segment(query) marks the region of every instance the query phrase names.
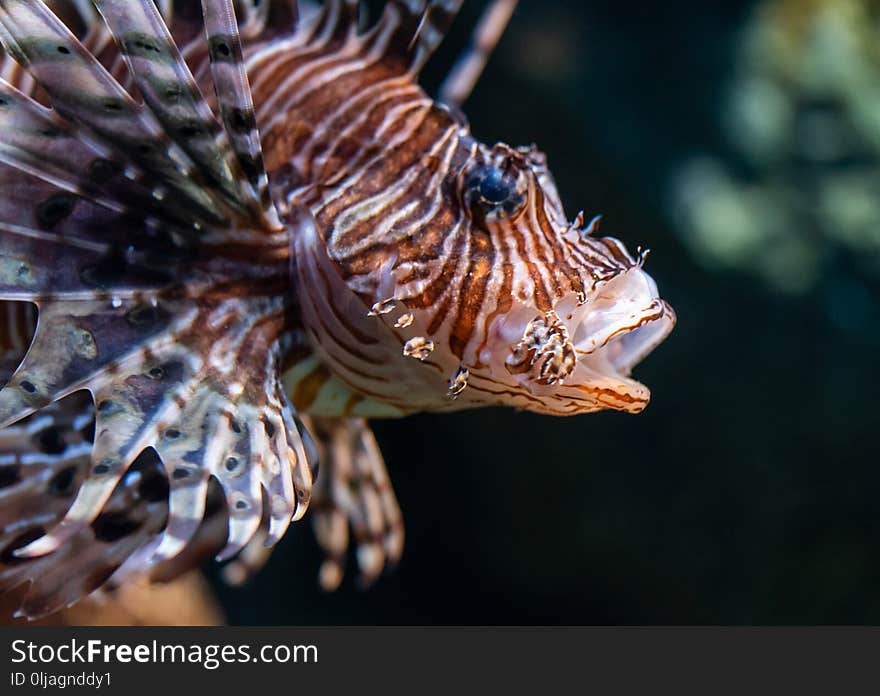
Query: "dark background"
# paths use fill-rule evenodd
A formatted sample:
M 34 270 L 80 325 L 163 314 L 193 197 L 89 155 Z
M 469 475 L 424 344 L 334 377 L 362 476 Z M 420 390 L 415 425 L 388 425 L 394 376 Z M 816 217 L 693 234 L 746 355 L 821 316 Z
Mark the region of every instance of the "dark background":
M 532 624 L 879 623 L 880 619 L 880 476 L 876 467 L 878 323 L 835 321 L 847 304 L 828 303 L 828 279 L 845 275 L 846 259 L 838 259 L 812 290 L 795 296 L 782 294 L 745 272 L 704 268 L 680 241 L 670 210 L 670 180 L 680 163 L 696 152 L 728 157 L 718 113 L 740 34 L 754 3 L 523 0 L 504 41 L 465 111 L 480 139 L 521 144 L 535 142 L 547 152 L 568 212 L 604 213 L 603 232 L 653 249 L 647 268 L 679 315 L 678 328 L 635 373 L 654 391 L 651 407 L 637 418 L 612 412 L 560 420 L 501 409 L 375 423 L 406 520 L 407 544 L 402 564 L 367 591 L 359 590 L 350 572 L 340 591 L 326 596 L 317 589 L 318 553 L 306 520 L 290 530 L 265 569 L 242 589 L 216 585 L 230 622 L 240 624 Z M 425 79 L 430 88 L 463 43 L 482 3 L 471 0 Z M 867 282 L 868 297 L 876 317 L 878 282 Z

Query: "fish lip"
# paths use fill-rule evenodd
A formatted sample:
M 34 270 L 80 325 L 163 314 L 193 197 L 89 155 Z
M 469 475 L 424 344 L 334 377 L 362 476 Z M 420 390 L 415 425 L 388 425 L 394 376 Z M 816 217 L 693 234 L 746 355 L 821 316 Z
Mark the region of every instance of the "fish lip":
M 568 324 L 577 357 L 577 367 L 565 385 L 582 384 L 617 395 L 621 399 L 617 406 L 610 407 L 633 412 L 642 411 L 650 399 L 650 391 L 645 385 L 630 377 L 632 370 L 666 338 L 676 325 L 676 315 L 669 303 L 659 297 L 656 284 L 640 265 L 636 265 L 596 288 L 595 294 L 570 314 Z
M 650 400 L 650 389 L 630 377 L 631 370 L 669 335 L 676 322 L 675 311 L 661 298 L 653 280 L 636 261 L 632 266 L 606 279 L 597 281 L 584 293 L 571 292 L 562 297 L 550 311 L 538 314 L 533 306 L 521 304 L 495 319 L 489 330 L 489 337 L 479 356 L 496 381 L 503 379 L 528 393 L 532 399 L 525 407 L 529 410 L 556 415 L 572 415 L 608 410 L 638 413 L 645 409 Z M 564 325 L 564 331 L 555 331 L 556 349 L 567 343 L 575 360 L 571 371 L 552 381 L 541 381 L 536 378 L 534 366 L 545 364 L 539 361 L 532 363 L 531 369 L 515 354 L 526 338 L 531 324 L 540 320 L 545 327 L 556 322 Z M 525 367 L 520 370 L 511 370 L 512 366 Z
M 595 368 L 600 367 L 597 371 L 607 376 L 636 382 L 630 378 L 633 368 L 649 355 L 670 333 L 674 327 L 677 319 L 674 311 L 667 301 L 656 298 L 641 311 L 631 324 L 612 328 L 607 335 L 593 347 L 586 349 L 575 347 L 579 362 L 583 361 Z

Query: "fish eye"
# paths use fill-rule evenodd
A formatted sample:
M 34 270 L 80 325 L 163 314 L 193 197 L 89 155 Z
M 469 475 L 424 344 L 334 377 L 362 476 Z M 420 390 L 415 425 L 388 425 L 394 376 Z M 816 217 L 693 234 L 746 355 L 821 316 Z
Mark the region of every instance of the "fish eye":
M 476 170 L 467 177 L 465 184 L 465 200 L 474 216 L 479 219 L 492 220 L 512 217 L 520 213 L 524 207 L 525 199 L 516 176 L 498 167 L 492 166 L 486 166 Z
M 490 168 L 479 182 L 479 192 L 482 199 L 491 204 L 500 204 L 507 200 L 515 190 L 515 181 L 508 175 L 496 168 Z

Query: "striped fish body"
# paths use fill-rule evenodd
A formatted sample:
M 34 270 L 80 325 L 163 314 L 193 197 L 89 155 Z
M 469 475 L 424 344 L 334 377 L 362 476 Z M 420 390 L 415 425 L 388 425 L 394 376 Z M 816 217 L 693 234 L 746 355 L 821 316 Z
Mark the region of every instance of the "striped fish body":
M 0 296 L 11 329 L 1 344 L 0 424 L 10 426 L 0 480 L 0 587 L 33 582 L 22 612 L 34 616 L 50 612 L 103 585 L 143 573 L 166 578 L 217 552 L 236 583 L 265 561 L 269 547 L 312 505 L 315 532 L 327 558 L 320 572 L 324 588 L 340 583 L 352 529 L 361 576 L 368 582 L 401 556 L 402 519 L 379 452 L 363 418 L 503 404 L 559 416 L 606 409 L 640 412 L 649 392 L 628 373 L 672 328 L 675 316 L 642 266 L 616 239 L 595 237 L 597 222 L 567 221 L 544 157 L 538 150 L 478 143 L 458 110 L 428 97 L 416 79 L 458 11 L 458 0 L 391 0 L 374 26 L 360 32 L 357 1 L 331 0 L 309 14 L 289 0 L 202 0 L 201 4 L 142 0 L 44 3 L 40 0 L 0 0 L 0 37 L 7 52 L 0 89 Z M 469 62 L 444 93 L 459 101 L 475 70 Z M 496 0 L 488 17 L 508 16 L 515 2 Z M 35 305 L 40 315 L 35 331 L 29 319 Z
M 449 410 L 502 404 L 561 416 L 610 408 L 638 413 L 648 403 L 649 390 L 628 378 L 631 368 L 670 332 L 675 316 L 642 268 L 643 256 L 633 258 L 617 239 L 591 237 L 597 223 L 567 222 L 544 156 L 533 148 L 488 147 L 475 140 L 461 115 L 432 99 L 417 85 L 411 64 L 392 51 L 395 23 L 387 20 L 365 37 L 326 22 L 299 44 L 257 48 L 248 59 L 266 159 L 277 197 L 296 217 L 291 253 L 297 269 L 295 292 L 315 357 L 295 360 L 286 381 L 297 408 L 325 415 L 389 416 L 428 410 Z

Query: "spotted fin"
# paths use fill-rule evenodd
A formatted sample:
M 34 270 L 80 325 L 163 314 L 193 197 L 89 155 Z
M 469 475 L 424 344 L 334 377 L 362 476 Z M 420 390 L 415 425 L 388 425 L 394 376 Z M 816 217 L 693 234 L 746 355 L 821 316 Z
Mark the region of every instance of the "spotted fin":
M 40 535 L 63 517 L 80 483 L 88 471 L 94 421 L 91 414 L 91 402 L 85 394 L 78 394 L 48 408 L 38 415 L 0 432 L 0 551 L 0 591 L 10 590 L 24 583 L 30 584 L 20 613 L 33 619 L 60 609 L 95 590 L 111 577 L 130 555 L 164 524 L 166 485 L 154 457 L 144 456 L 132 468 L 125 484 L 120 487 L 112 503 L 104 508 L 100 516 L 57 554 L 50 557 L 29 560 L 18 557 L 16 551 Z
M 268 194 L 268 183 L 254 111 L 254 107 L 243 58 L 241 41 L 235 16 L 223 4 L 208 0 L 203 0 L 203 13 L 209 51 L 210 67 L 215 87 L 218 108 L 227 133 L 229 134 L 237 165 L 237 171 L 243 175 L 248 184 L 254 203 L 270 212 L 271 218 L 270 222 L 274 227 L 279 224 Z
M 48 96 L 55 111 L 65 119 L 86 129 L 89 133 L 156 178 L 158 196 L 173 191 L 192 203 L 206 222 L 220 223 L 225 219 L 222 202 L 215 193 L 193 179 L 191 163 L 150 115 L 76 38 L 64 24 L 40 0 L 3 0 L 0 4 L 0 19 L 4 48 L 23 65 Z
M 10 84 L 0 80 L 0 129 L 4 130 L 0 144 L 0 161 L 71 195 L 57 194 L 47 196 L 34 222 L 39 229 L 50 230 L 70 214 L 76 203 L 75 196 L 88 200 L 118 214 L 137 210 L 141 216 L 151 216 L 178 224 L 188 225 L 185 208 L 163 204 L 150 188 L 143 176 L 134 166 L 108 148 L 90 141 L 85 133 Z M 7 223 L 23 230 L 22 220 L 16 217 L 18 211 L 7 206 Z
M 199 564 L 223 546 L 227 527 L 226 510 L 222 494 L 216 486 L 210 491 L 203 521 L 184 550 L 174 559 L 158 564 L 149 562 L 168 518 L 168 480 L 154 450 L 146 450 L 139 456 L 115 490 L 99 516 L 54 554 L 33 558 L 20 557 L 16 552 L 62 519 L 90 467 L 90 453 L 95 424 L 93 403 L 84 392 L 53 404 L 41 412 L 0 433 L 0 593 L 27 584 L 19 614 L 34 619 L 64 608 L 101 587 L 118 586 L 134 575 L 162 582 L 170 581 Z
M 80 390 L 90 392 L 95 403 L 95 437 L 69 505 L 41 526 L 41 535 L 16 544 L 14 558 L 67 564 L 71 548 L 79 548 L 147 457 L 169 482 L 160 525 L 143 523 L 151 532 L 118 555 L 137 555 L 141 565 L 169 560 L 186 549 L 206 516 L 212 487 L 221 490 L 229 515 L 220 556 L 226 559 L 243 549 L 263 526 L 270 545 L 307 509 L 314 472 L 293 410 L 280 384 L 280 363 L 290 332 L 288 239 L 297 230 L 282 228 L 264 192 L 257 131 L 233 134 L 234 118 L 214 113 L 199 93 L 153 2 L 96 1 L 127 62 L 134 92 L 126 89 L 41 1 L 0 0 L 0 38 L 48 97 L 48 109 L 8 83 L 0 87 L 0 120 L 13 127 L 0 129 L 0 301 L 32 303 L 40 312 L 34 338 L 25 356 L 0 393 L 0 423 L 11 425 Z M 214 72 L 217 103 L 248 108 L 250 92 L 234 51 L 231 73 Z M 237 41 L 231 0 L 204 0 L 206 15 L 233 22 L 219 25 L 232 45 Z M 244 157 L 253 158 L 252 177 L 239 174 Z M 174 91 L 173 104 L 161 101 Z
M 231 171 L 227 133 L 222 130 L 198 90 L 187 65 L 178 52 L 164 22 L 152 0 L 95 0 L 111 33 L 119 45 L 133 80 L 145 102 L 141 106 L 55 15 L 38 0 L 3 0 L 0 4 L 4 48 L 24 66 L 51 99 L 53 108 L 68 120 L 87 129 L 91 135 L 125 155 L 156 179 L 158 195 L 179 194 L 194 204 L 208 223 L 222 223 L 228 218 L 251 221 L 265 212 L 271 216 L 271 205 L 265 197 L 261 203 L 242 178 Z M 214 12 L 232 12 L 231 1 L 205 0 Z
M 403 519 L 381 453 L 366 422 L 356 418 L 309 418 L 310 429 L 316 434 L 321 468 L 315 487 L 312 520 L 317 540 L 325 554 L 319 580 L 323 589 L 330 591 L 338 587 L 343 577 L 351 529 L 361 584 L 368 585 L 376 580 L 385 567 L 396 564 L 402 555 L 404 539 Z
M 251 187 L 243 186 L 241 176 L 236 177 L 232 155 L 223 130 L 201 94 L 189 69 L 179 52 L 164 21 L 152 0 L 95 0 L 95 5 L 101 13 L 125 60 L 133 79 L 147 107 L 173 141 L 193 162 L 211 187 L 216 187 L 231 205 L 236 206 L 245 201 L 259 213 L 261 207 L 258 198 Z M 205 6 L 213 12 L 218 12 L 217 3 L 208 2 Z M 217 88 L 222 93 L 229 92 L 228 85 L 221 85 Z M 235 16 L 228 19 L 235 27 Z

